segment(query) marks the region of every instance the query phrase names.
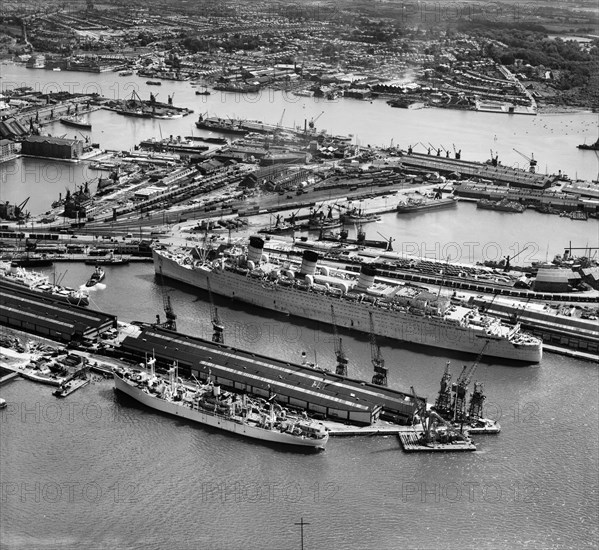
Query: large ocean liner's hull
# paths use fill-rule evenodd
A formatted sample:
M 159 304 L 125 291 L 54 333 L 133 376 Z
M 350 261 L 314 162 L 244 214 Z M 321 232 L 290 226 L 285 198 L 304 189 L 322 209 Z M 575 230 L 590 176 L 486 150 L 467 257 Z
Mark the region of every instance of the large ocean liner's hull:
M 514 343 L 508 339 L 486 333 L 483 329 L 463 327 L 437 317 L 412 314 L 407 312 L 387 310 L 367 304 L 290 287 L 269 285 L 261 280 L 227 270 L 212 270 L 178 263 L 175 259 L 154 250 L 153 255 L 155 271 L 163 276 L 206 290 L 209 277 L 212 292 L 260 307 L 331 324 L 331 305 L 334 306 L 337 325 L 368 333 L 370 329 L 369 311 L 373 313 L 377 334 L 394 339 L 478 355 L 488 341 L 484 355 L 531 363 L 540 362 L 543 349 L 539 346 Z
M 243 436 L 275 443 L 318 449 L 324 448 L 328 439 L 319 439 L 295 436 L 274 430 L 269 430 L 253 426 L 215 415 L 154 396 L 127 382 L 117 372 L 113 372 L 115 388 L 144 405 L 170 415 L 176 416 Z

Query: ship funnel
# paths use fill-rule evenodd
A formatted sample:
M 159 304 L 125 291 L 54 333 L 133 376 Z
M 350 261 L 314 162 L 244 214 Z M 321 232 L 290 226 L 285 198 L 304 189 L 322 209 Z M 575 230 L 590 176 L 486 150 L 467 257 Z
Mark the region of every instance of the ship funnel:
M 318 255 L 316 252 L 309 250 L 305 250 L 303 254 L 302 264 L 300 271 L 301 275 L 314 275 L 316 270 L 316 266 L 318 259 Z
M 261 237 L 253 236 L 250 239 L 248 250 L 248 261 L 252 261 L 256 265 L 260 264 L 260 259 L 261 261 L 264 245 L 264 241 Z
M 357 285 L 358 288 L 364 290 L 372 286 L 376 275 L 376 269 L 371 266 L 363 264 L 360 269 L 360 273 Z

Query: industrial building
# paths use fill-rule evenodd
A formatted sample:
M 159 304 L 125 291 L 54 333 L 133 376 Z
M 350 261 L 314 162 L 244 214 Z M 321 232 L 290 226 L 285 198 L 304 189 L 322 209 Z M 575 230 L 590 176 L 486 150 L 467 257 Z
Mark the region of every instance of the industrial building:
M 367 425 L 376 421 L 382 411 L 400 421 L 408 422 L 414 411 L 413 396 L 392 389 L 340 376 L 330 372 L 304 365 L 295 364 L 248 352 L 199 338 L 181 334 L 155 326 L 146 326 L 137 337 L 129 336 L 122 342 L 120 352 L 140 358 L 153 356 L 165 366 L 177 361 L 180 372 L 204 381 L 210 376 L 212 380 L 228 388 L 268 398 L 274 393 L 282 405 L 300 408 L 342 422 Z
M 83 141 L 81 140 L 44 136 L 30 136 L 23 141 L 21 151 L 23 155 L 27 155 L 39 157 L 66 159 L 79 159 L 83 152 Z
M 535 292 L 547 292 L 556 293 L 569 292 L 580 283 L 581 279 L 580 274 L 569 269 L 551 268 L 539 268 L 533 287 Z

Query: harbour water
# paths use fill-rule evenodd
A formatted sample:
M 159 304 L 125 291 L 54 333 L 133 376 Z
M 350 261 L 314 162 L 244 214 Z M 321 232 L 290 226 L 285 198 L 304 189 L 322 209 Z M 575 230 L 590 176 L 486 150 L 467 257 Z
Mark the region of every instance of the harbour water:
M 50 388 L 21 380 L 11 382 L 0 389 L 9 406 L 0 412 L 0 544 L 9 548 L 119 548 L 300 549 L 300 519 L 304 520 L 305 549 L 484 548 L 596 548 L 599 501 L 599 385 L 597 365 L 547 353 L 539 366 L 521 367 L 482 359 L 473 379 L 485 384 L 487 415 L 502 423 L 500 436 L 477 436 L 478 452 L 452 455 L 404 455 L 397 439 L 380 437 L 331 439 L 325 452 L 308 455 L 247 440 L 148 411 L 114 392 L 112 381 L 97 381 L 64 400 L 56 400 Z M 286 108 L 287 125 L 304 119 L 302 101 L 310 118 L 327 109 L 321 124 L 335 133 L 354 133 L 364 143 L 429 141 L 460 146 L 472 161 L 487 157 L 489 146 L 515 161 L 512 146 L 528 154 L 533 144 L 541 167 L 550 158 L 549 170 L 596 177 L 596 156 L 582 157 L 574 147 L 588 130 L 593 115 L 514 117 L 444 111 L 442 124 L 438 113 L 392 109 L 383 104 L 352 101 L 352 117 L 341 102 L 316 103 L 299 97 L 297 103 L 263 102 L 221 103 L 221 96 L 197 99 L 188 83 L 164 83 L 160 92 L 176 91 L 175 103 L 201 110 L 273 121 Z M 579 222 L 530 212 L 520 215 L 476 211 L 474 204 L 459 204 L 458 209 L 405 217 L 385 214 L 381 223 L 366 226 L 370 238 L 378 238 L 375 230 L 403 242 L 425 243 L 428 251 L 449 242 L 468 242 L 499 243 L 502 255 L 513 253 L 509 246 L 536 241 L 541 261 L 561 251 L 570 239 L 579 246 L 597 246 L 597 220 Z M 171 296 L 180 332 L 210 337 L 209 312 L 206 292 L 157 280 L 151 264 L 132 264 L 122 267 L 106 266 L 106 280 L 91 291 L 91 307 L 116 314 L 122 320 L 154 321 L 156 313 L 163 317 L 163 289 Z M 309 361 L 331 369 L 335 363 L 330 327 L 253 309 L 218 297 L 214 298 L 225 327 L 226 344 L 299 363 L 303 351 Z M 454 379 L 471 359 L 438 350 L 381 340 L 381 347 L 389 372 L 389 386 L 406 391 L 413 385 L 418 393 L 434 400 L 447 359 L 451 361 Z M 154 134 L 157 121 L 134 121 L 101 111 L 93 113 L 93 140 L 108 148 L 126 148 Z M 11 66 L 3 68 L 3 87 L 11 80 L 47 84 L 56 78 L 104 85 L 127 81 L 113 74 L 48 73 Z M 350 377 L 372 378 L 368 337 L 344 331 L 342 340 L 350 358 Z M 92 267 L 60 262 L 54 266 L 64 285 L 79 287 L 89 278 Z M 163 134 L 189 135 L 192 118 L 161 122 Z M 43 198 L 47 205 L 65 186 L 44 185 Z M 9 200 L 6 189 L 21 189 L 13 178 L 2 182 L 2 199 Z M 456 259 L 448 246 L 436 257 Z M 571 132 L 566 127 L 566 117 L 579 121 Z M 396 126 L 391 116 L 403 119 Z

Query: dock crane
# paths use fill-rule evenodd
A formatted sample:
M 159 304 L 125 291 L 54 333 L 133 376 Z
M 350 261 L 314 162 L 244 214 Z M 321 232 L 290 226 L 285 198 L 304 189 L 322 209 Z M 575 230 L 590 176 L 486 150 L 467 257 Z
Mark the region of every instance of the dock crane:
M 529 157 L 521 152 L 514 148 L 513 149 L 513 150 L 526 160 L 529 162 L 529 172 L 534 174 L 536 172 L 537 160 L 534 159 L 534 155 L 532 152 L 530 157 Z
M 326 111 L 322 111 L 320 114 L 315 117 L 314 117 L 309 121 L 308 125 L 310 129 L 315 129 L 315 125 L 318 120 L 325 112 Z
M 516 254 L 510 257 L 509 255 L 505 256 L 505 260 L 504 271 L 507 271 L 506 272 L 510 270 L 511 266 L 510 262 L 516 258 L 530 247 L 526 246 L 520 251 Z
M 383 386 L 387 386 L 387 374 L 388 370 L 385 366 L 385 362 L 382 356 L 380 348 L 376 339 L 373 316 L 372 312 L 369 312 L 370 324 L 370 337 L 371 357 L 374 370 L 374 375 L 371 383 Z
M 387 246 L 385 250 L 386 251 L 388 252 L 393 251 L 393 247 L 392 244 L 395 239 L 392 237 L 387 237 L 380 232 L 378 230 L 377 232 L 383 239 L 387 241 Z
M 224 326 L 219 317 L 217 308 L 215 306 L 209 278 L 207 278 L 207 288 L 209 296 L 210 308 L 210 313 L 213 330 L 212 341 L 216 343 L 224 344 Z
M 461 148 L 460 150 L 456 150 L 456 148 L 455 144 L 452 144 L 455 157 L 457 160 L 461 159 Z
M 348 360 L 343 349 L 342 340 L 339 336 L 337 327 L 336 318 L 333 305 L 331 305 L 331 310 L 332 322 L 334 337 L 334 345 L 336 358 L 337 362 L 335 374 L 346 377 L 347 375 L 347 368 Z
M 491 165 L 495 167 L 498 166 L 498 153 L 494 153 L 492 149 L 490 150 L 491 156 Z
M 436 151 L 436 156 L 440 157 L 441 155 L 441 148 L 434 147 L 429 141 L 428 144 L 431 148 L 432 150 Z
M 163 303 L 163 307 L 165 314 L 166 319 L 164 323 L 160 323 L 160 316 L 156 314 L 156 325 L 171 331 L 176 331 L 177 329 L 176 321 L 177 317 L 172 306 L 170 298 L 166 292 L 163 279 L 162 270 L 161 268 L 159 272 L 160 276 L 160 282 L 162 291 Z
M 466 397 L 469 385 L 473 375 L 490 341 L 487 341 L 476 358 L 473 364 L 469 367 L 465 365 L 455 384 L 451 385 L 454 392 L 453 411 L 453 422 L 463 422 L 466 420 L 466 412 L 465 408 L 466 402 Z

